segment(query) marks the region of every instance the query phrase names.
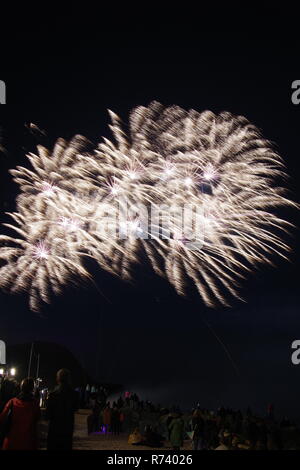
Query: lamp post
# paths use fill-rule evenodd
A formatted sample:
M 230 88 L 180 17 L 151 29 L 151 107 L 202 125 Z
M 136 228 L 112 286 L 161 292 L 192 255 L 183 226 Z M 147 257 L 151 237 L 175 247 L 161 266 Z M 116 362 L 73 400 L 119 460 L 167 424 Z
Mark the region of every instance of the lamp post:
M 28 377 L 30 377 L 31 370 L 32 358 L 33 353 L 34 343 L 31 343 L 30 355 L 29 359 L 28 370 Z
M 40 378 L 39 377 L 39 373 L 40 361 L 40 354 L 38 354 L 37 357 L 37 366 L 36 375 L 36 379 Z

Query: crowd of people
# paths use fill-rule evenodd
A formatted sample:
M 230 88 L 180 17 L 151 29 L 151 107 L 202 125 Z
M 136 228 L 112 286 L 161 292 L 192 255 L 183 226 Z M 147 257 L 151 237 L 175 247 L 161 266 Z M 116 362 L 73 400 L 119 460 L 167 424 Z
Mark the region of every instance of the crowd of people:
M 285 418 L 278 421 L 275 418 L 273 405 L 270 404 L 264 417 L 256 416 L 249 407 L 244 414 L 239 410 L 221 408 L 215 412 L 204 409 L 199 405 L 189 412 L 182 413 L 178 406 L 173 406 L 169 409 L 164 408 L 149 401 L 140 400 L 136 394 L 130 394 L 124 398 L 120 396 L 111 406 L 110 402 L 106 402 L 101 410 L 96 397 L 92 406 L 92 413 L 88 418 L 88 433 L 95 432 L 101 430 L 106 433 L 118 434 L 122 429 L 129 434 L 128 443 L 134 445 L 140 445 L 157 448 L 161 447 L 166 443 L 170 443 L 173 449 L 178 450 L 183 446 L 184 440 L 190 440 L 192 449 L 197 450 L 276 450 L 296 448 L 300 448 L 300 432 L 296 424 Z M 128 423 L 127 416 L 136 416 Z
M 266 415 L 262 417 L 253 414 L 249 407 L 245 414 L 238 410 L 226 409 L 222 407 L 215 413 L 204 410 L 198 405 L 192 414 L 190 423 L 192 432 L 193 448 L 196 450 L 206 449 L 225 450 L 271 450 L 294 449 L 299 448 L 300 444 L 300 435 L 299 430 L 296 424 L 284 418 L 279 421 L 275 419 L 273 407 L 272 404 L 268 409 Z
M 13 379 L 3 379 L 0 385 L 0 450 L 32 450 L 40 448 L 38 428 L 38 424 L 41 419 L 48 421 L 47 450 L 71 450 L 73 443 L 74 421 L 75 412 L 80 408 L 86 408 L 90 410 L 87 420 L 87 434 L 97 433 L 128 436 L 128 444 L 135 446 L 144 446 L 152 448 L 171 447 L 175 450 L 180 450 L 186 441 L 185 448 L 197 450 L 275 450 L 300 448 L 300 432 L 296 424 L 285 418 L 280 420 L 276 419 L 273 405 L 269 407 L 264 417 L 256 416 L 249 407 L 244 414 L 239 410 L 220 408 L 215 412 L 201 408 L 200 403 L 192 411 L 183 413 L 177 405 L 168 409 L 140 399 L 137 394 L 127 392 L 111 403 L 108 399 L 108 391 L 103 387 L 98 388 L 88 386 L 84 389 L 74 390 L 71 385 L 70 371 L 61 368 L 56 377 L 57 387 L 49 393 L 38 389 L 32 378 L 26 378 L 19 384 Z
M 132 393 L 126 392 L 124 397 L 121 396 L 111 404 L 110 401 L 103 403 L 96 393 L 90 397 L 89 405 L 91 408 L 91 414 L 87 417 L 88 434 L 95 433 L 100 431 L 104 434 L 110 433 L 113 435 L 118 435 L 123 431 L 129 433 L 128 443 L 134 445 L 140 445 L 158 448 L 163 446 L 164 441 L 169 440 L 174 450 L 179 450 L 183 443 L 184 435 L 184 422 L 179 407 L 173 406 L 171 413 L 160 405 L 156 405 L 149 401 L 140 400 L 136 393 Z M 164 433 L 164 426 L 162 426 L 159 419 L 161 417 L 167 417 L 168 421 L 167 426 L 167 433 Z M 152 422 L 152 424 L 147 423 L 147 418 Z

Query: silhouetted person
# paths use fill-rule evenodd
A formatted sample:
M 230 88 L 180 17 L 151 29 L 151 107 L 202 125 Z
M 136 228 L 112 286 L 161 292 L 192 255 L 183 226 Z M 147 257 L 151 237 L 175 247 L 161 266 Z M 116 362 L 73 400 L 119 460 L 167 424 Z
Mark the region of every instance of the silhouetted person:
M 202 449 L 204 434 L 204 421 L 202 418 L 201 412 L 199 408 L 197 408 L 197 409 L 193 414 L 192 420 L 193 430 L 193 449 L 196 450 L 200 450 Z
M 117 402 L 117 405 L 119 409 L 123 407 L 124 406 L 124 402 L 121 396 L 120 396 Z
M 16 381 L 8 378 L 4 378 L 1 382 L 0 389 L 0 413 L 2 412 L 7 402 L 11 399 L 17 396 L 19 392 L 20 392 L 19 387 Z
M 120 412 L 118 409 L 116 403 L 111 412 L 111 430 L 113 435 L 119 435 L 120 433 Z
M 38 448 L 37 427 L 38 420 L 40 419 L 40 410 L 38 402 L 34 397 L 34 380 L 31 378 L 25 378 L 21 384 L 21 391 L 18 397 L 9 400 L 0 416 L 0 425 L 8 418 L 9 420 L 9 424 L 2 448 L 5 450 L 35 450 Z
M 173 418 L 169 426 L 170 434 L 170 441 L 173 448 L 173 450 L 179 451 L 183 444 L 184 426 L 184 422 L 182 418 L 180 413 L 173 413 Z
M 101 408 L 99 402 L 96 400 L 95 404 L 92 410 L 92 412 L 87 418 L 88 434 L 90 434 L 94 432 L 99 432 L 100 430 L 100 416 Z
M 67 369 L 60 369 L 57 374 L 57 386 L 54 391 L 49 394 L 46 409 L 46 418 L 49 422 L 47 445 L 47 450 L 72 450 L 74 423 L 74 415 L 78 408 L 79 404 L 79 398 L 77 393 L 72 389 L 70 373 Z
M 108 402 L 103 411 L 103 418 L 104 432 L 106 435 L 109 431 L 111 427 L 111 423 L 112 411 L 110 407 L 110 403 Z

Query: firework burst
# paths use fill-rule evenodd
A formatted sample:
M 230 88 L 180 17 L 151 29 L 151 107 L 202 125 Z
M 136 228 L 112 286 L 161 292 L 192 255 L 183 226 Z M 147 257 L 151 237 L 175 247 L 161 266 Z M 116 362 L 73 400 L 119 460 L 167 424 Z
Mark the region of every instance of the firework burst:
M 124 131 L 117 115 L 110 111 L 114 141 L 105 139 L 93 150 L 85 138 L 77 135 L 70 143 L 60 138 L 51 152 L 40 146 L 37 154 L 27 155 L 33 169 L 18 167 L 10 172 L 20 187 L 16 213 L 11 214 L 17 225 L 10 225 L 22 238 L 1 236 L 0 258 L 2 262 L 0 286 L 13 292 L 29 291 L 31 309 L 37 310 L 41 301 L 49 302 L 51 292 L 59 293 L 62 287 L 75 277 L 88 277 L 83 265 L 84 257 L 89 256 L 97 260 L 101 268 L 126 279 L 134 278 L 134 267 L 146 255 L 150 264 L 158 275 L 167 278 L 179 295 L 185 295 L 191 283 L 196 287 L 204 303 L 209 306 L 228 305 L 231 296 L 240 298 L 238 281 L 257 264 L 272 262 L 274 254 L 286 257 L 290 247 L 283 241 L 282 232 L 289 230 L 290 224 L 277 215 L 277 208 L 295 204 L 289 201 L 280 182 L 286 178 L 284 164 L 272 146 L 246 118 L 225 112 L 218 115 L 211 112 L 186 111 L 176 106 L 165 107 L 154 101 L 147 107 L 137 107 L 130 115 L 128 136 Z M 170 208 L 182 208 L 186 206 L 197 209 L 195 215 L 188 213 L 187 220 L 202 229 L 190 232 L 183 225 L 180 211 L 170 216 Z M 159 212 L 160 220 L 148 216 L 153 208 Z M 161 233 L 161 221 L 165 229 Z M 125 211 L 130 207 L 130 215 Z
M 80 276 L 88 277 L 86 270 L 82 267 L 80 258 L 77 252 L 77 243 L 69 238 L 64 238 L 60 228 L 55 229 L 49 222 L 37 221 L 29 218 L 27 213 L 24 217 L 21 213 L 11 213 L 11 217 L 15 220 L 15 225 L 9 224 L 4 224 L 18 233 L 16 238 L 4 235 L 0 236 L 0 242 L 5 245 L 0 248 L 0 260 L 5 263 L 0 269 L 0 287 L 9 292 L 16 293 L 27 291 L 29 295 L 31 309 L 35 311 L 39 310 L 41 302 L 50 303 L 51 293 L 60 294 L 64 285 Z

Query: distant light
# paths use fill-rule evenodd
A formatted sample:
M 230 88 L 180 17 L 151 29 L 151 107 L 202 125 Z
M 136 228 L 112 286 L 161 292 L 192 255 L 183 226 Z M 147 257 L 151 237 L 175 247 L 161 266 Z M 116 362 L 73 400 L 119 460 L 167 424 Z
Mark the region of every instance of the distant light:
M 128 175 L 130 179 L 135 180 L 137 177 L 137 173 L 133 171 L 128 171 Z
M 42 190 L 43 194 L 48 195 L 49 195 L 53 194 L 56 188 L 53 183 L 45 182 L 43 182 L 42 185 Z
M 49 250 L 46 245 L 44 241 L 40 242 L 35 246 L 34 253 L 34 257 L 40 259 L 47 259 L 49 254 Z
M 217 176 L 217 172 L 215 168 L 211 165 L 208 165 L 206 169 L 204 170 L 203 175 L 203 179 L 209 181 L 213 179 Z
M 174 175 L 176 169 L 174 164 L 170 162 L 167 162 L 166 161 L 164 171 L 163 169 L 164 176 L 169 176 L 167 177 Z
M 138 235 L 143 233 L 143 230 L 140 225 L 140 221 L 138 219 L 134 219 L 136 220 L 122 221 L 119 223 L 120 233 L 123 235 L 129 236 L 130 235 Z
M 128 227 L 129 225 L 130 230 L 134 231 L 138 229 L 138 224 L 140 223 L 136 220 L 132 221 L 129 221 L 128 223 Z
M 0 375 L 3 376 L 4 374 L 4 370 L 2 367 L 0 370 Z
M 11 376 L 15 376 L 16 374 L 16 369 L 15 368 L 11 368 L 10 370 L 10 374 Z
M 203 174 L 203 178 L 206 180 L 210 180 L 213 179 L 214 175 L 212 172 L 206 172 Z
M 193 184 L 193 182 L 192 178 L 188 177 L 186 179 L 185 177 L 184 184 L 187 186 L 189 186 Z
M 111 189 L 111 193 L 114 195 L 118 194 L 119 190 L 119 188 L 115 186 L 112 186 Z

